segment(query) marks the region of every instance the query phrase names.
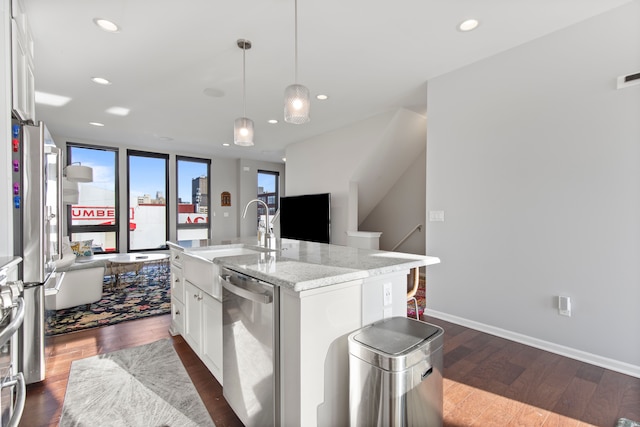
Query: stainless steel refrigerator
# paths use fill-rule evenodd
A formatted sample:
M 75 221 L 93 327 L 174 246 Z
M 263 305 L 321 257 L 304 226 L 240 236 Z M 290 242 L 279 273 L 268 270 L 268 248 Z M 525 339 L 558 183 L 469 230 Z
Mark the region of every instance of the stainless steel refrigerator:
M 61 230 L 62 160 L 61 150 L 56 147 L 48 131 L 42 122 L 35 126 L 12 121 L 12 164 L 14 239 L 14 254 L 22 257 L 23 261 L 19 269 L 19 277 L 24 283 L 24 296 L 25 314 L 23 324 L 19 332 L 18 370 L 22 372 L 27 384 L 42 381 L 45 377 L 44 340 L 44 289 L 50 280 L 54 280 L 55 261 L 61 252 Z

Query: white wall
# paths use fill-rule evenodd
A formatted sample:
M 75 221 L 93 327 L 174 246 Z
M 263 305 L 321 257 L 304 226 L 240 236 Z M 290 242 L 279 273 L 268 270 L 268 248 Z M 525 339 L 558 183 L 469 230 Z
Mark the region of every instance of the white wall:
M 237 237 L 237 232 L 239 217 L 241 215 L 238 189 L 237 174 L 238 163 L 236 159 L 214 158 L 211 167 L 211 191 L 210 200 L 212 213 L 209 217 L 212 229 L 211 235 L 213 240 L 226 239 L 232 239 Z M 227 191 L 231 194 L 231 206 L 221 206 L 221 193 Z
M 616 76 L 640 72 L 640 2 L 635 2 L 428 82 L 427 172 L 427 210 L 445 210 L 445 222 L 427 223 L 427 252 L 440 257 L 443 263 L 427 270 L 428 307 L 431 313 L 484 328 L 606 366 L 640 376 L 640 97 L 640 86 L 615 90 Z M 572 318 L 558 315 L 555 296 L 570 295 L 574 304 Z
M 385 196 L 381 201 L 360 225 L 360 231 L 382 231 L 379 244 L 380 250 L 391 250 L 396 245 L 417 225 L 423 225 L 422 231 L 416 231 L 407 238 L 408 239 L 395 250 L 401 252 L 425 255 L 425 216 L 426 166 L 426 150 L 424 150 Z

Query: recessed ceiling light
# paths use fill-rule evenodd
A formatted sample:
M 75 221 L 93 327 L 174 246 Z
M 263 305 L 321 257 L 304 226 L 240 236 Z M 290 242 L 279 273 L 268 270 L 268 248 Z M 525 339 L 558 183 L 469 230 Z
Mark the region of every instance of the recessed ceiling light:
M 286 157 L 283 157 L 282 159 L 285 163 L 286 161 Z
M 165 136 L 161 136 L 157 138 L 163 141 L 171 141 L 174 139 L 171 137 Z
M 35 102 L 39 104 L 54 106 L 58 107 L 63 106 L 70 102 L 71 98 L 64 96 L 47 93 L 42 92 L 38 91 L 35 91 Z
M 121 116 L 126 116 L 130 113 L 130 109 L 123 107 L 114 106 L 107 109 L 106 112 L 110 114 Z
M 110 85 L 111 83 L 111 81 L 101 77 L 92 77 L 91 80 L 96 83 L 102 85 Z
M 475 19 L 468 19 L 458 24 L 458 29 L 463 32 L 465 32 L 473 30 L 477 28 L 479 24 L 479 21 Z
M 95 24 L 103 30 L 109 32 L 114 33 L 119 32 L 120 28 L 119 29 L 118 25 L 113 22 L 106 19 L 100 18 L 94 18 L 93 21 Z
M 223 143 L 222 145 L 226 147 L 229 147 L 231 145 L 228 143 Z
M 277 124 L 278 122 L 279 121 L 275 119 L 272 119 L 268 120 L 268 123 L 271 124 Z
M 316 99 L 321 100 L 327 100 L 328 98 L 328 96 L 324 94 L 320 94 L 316 96 Z
M 90 122 L 89 124 L 93 126 L 100 127 L 106 126 L 102 123 L 96 122 Z

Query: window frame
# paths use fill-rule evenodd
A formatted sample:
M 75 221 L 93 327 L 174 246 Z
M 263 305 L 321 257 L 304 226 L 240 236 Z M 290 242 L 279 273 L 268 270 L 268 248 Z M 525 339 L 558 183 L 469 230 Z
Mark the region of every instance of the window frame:
M 176 205 L 174 209 L 176 221 L 176 233 L 177 235 L 179 230 L 194 229 L 207 229 L 207 239 L 211 239 L 211 216 L 212 208 L 211 204 L 212 200 L 212 195 L 211 191 L 212 187 L 211 178 L 211 159 L 186 156 L 176 155 L 175 166 L 176 167 L 175 194 Z M 178 161 L 185 161 L 197 163 L 202 163 L 206 164 L 207 174 L 207 190 L 208 194 L 207 213 L 208 220 L 205 224 L 193 223 L 179 223 L 179 177 Z
M 127 252 L 133 253 L 138 252 L 144 252 L 159 251 L 168 249 L 168 245 L 166 243 L 169 239 L 170 235 L 169 226 L 169 221 L 170 203 L 168 195 L 169 187 L 169 154 L 144 151 L 133 149 L 127 149 L 126 154 L 126 159 L 127 183 L 126 187 L 127 203 L 127 244 Z M 165 160 L 165 184 L 164 188 L 165 200 L 165 244 L 159 247 L 138 249 L 132 249 L 131 246 L 130 213 L 132 208 L 131 203 L 130 186 L 131 188 L 130 163 L 131 156 L 138 157 L 145 157 Z
M 120 248 L 120 235 L 119 231 L 120 221 L 120 206 L 119 167 L 119 149 L 116 147 L 112 147 L 71 142 L 66 142 L 66 166 L 73 164 L 72 152 L 73 148 L 90 149 L 95 150 L 112 152 L 115 154 L 114 165 L 114 195 L 115 199 L 114 204 L 115 216 L 113 225 L 73 225 L 72 214 L 73 204 L 67 204 L 66 208 L 67 214 L 67 235 L 71 238 L 71 234 L 112 232 L 115 233 L 115 243 L 116 241 L 115 253 L 118 253 Z
M 279 171 L 266 170 L 258 169 L 257 172 L 258 175 L 262 174 L 275 176 L 275 208 L 273 213 L 269 212 L 269 216 L 272 217 L 278 212 L 280 205 L 280 175 Z M 268 195 L 273 193 L 264 193 L 262 194 L 257 194 L 257 198 L 264 201 L 269 207 L 268 200 L 269 196 L 264 197 L 264 195 Z M 259 221 L 261 214 L 261 211 L 265 208 L 260 204 L 258 204 L 257 209 L 257 221 Z

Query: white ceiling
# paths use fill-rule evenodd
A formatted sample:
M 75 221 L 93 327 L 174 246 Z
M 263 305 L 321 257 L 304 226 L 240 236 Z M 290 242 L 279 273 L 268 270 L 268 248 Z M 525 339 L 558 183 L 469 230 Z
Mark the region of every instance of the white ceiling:
M 311 123 L 299 126 L 283 123 L 283 89 L 294 82 L 294 0 L 91 0 L 24 0 L 34 39 L 36 90 L 72 98 L 65 107 L 36 106 L 37 119 L 45 121 L 53 134 L 78 142 L 118 143 L 155 151 L 179 151 L 186 154 L 236 157 L 280 161 L 286 146 L 400 106 L 426 113 L 426 84 L 429 79 L 542 36 L 634 0 L 298 0 L 299 82 L 309 87 L 312 94 L 328 94 L 329 100 L 312 102 Z M 254 47 L 246 52 L 246 113 L 256 123 L 255 147 L 223 147 L 222 143 L 232 143 L 234 118 L 242 116 L 242 50 L 235 45 L 238 38 L 250 39 Z M 101 31 L 92 21 L 96 16 L 117 22 L 122 31 L 114 34 Z M 455 29 L 458 23 L 472 16 L 482 23 L 476 30 L 466 34 Z M 109 115 L 104 111 L 114 105 L 131 109 L 128 117 Z M 108 86 L 97 85 L 89 79 L 98 75 L 114 82 Z M 208 87 L 224 96 L 213 97 L 203 94 Z M 103 128 L 88 125 L 92 121 L 105 123 Z M 266 123 L 271 117 L 280 120 L 275 126 Z

